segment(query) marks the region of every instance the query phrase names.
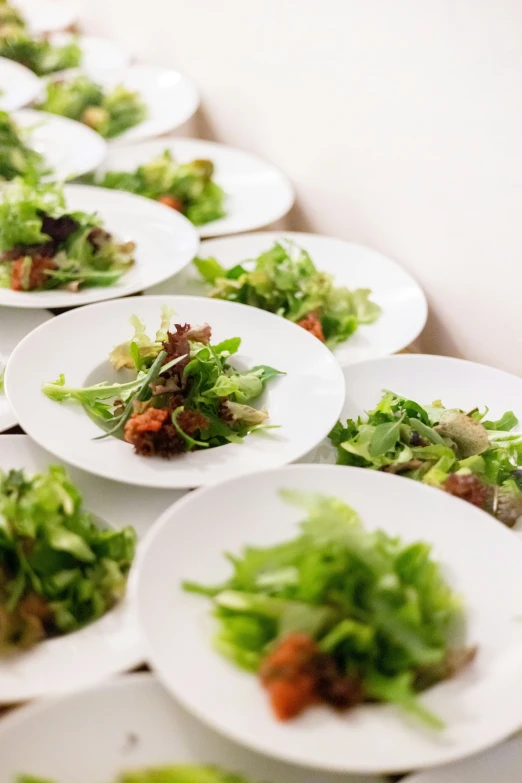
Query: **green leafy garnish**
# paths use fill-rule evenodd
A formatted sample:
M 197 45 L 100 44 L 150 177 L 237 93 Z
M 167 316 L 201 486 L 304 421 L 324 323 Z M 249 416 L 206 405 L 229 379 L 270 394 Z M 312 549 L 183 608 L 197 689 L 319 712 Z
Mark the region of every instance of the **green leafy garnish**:
M 485 420 L 486 414 L 476 410 L 469 413 L 460 410 L 444 408 L 440 402 L 423 406 L 387 390 L 377 406 L 365 416 L 337 423 L 330 433 L 330 441 L 338 450 L 338 464 L 358 466 L 395 473 L 441 488 L 471 502 L 489 512 L 506 524 L 513 525 L 522 512 L 522 433 L 510 431 L 519 423 L 514 413 L 508 410 L 498 421 Z
M 132 527 L 126 527 L 119 531 L 99 526 L 83 507 L 81 495 L 62 466 L 53 465 L 46 472 L 30 477 L 18 469 L 0 473 L 0 652 L 15 647 L 26 648 L 47 637 L 64 634 L 78 629 L 103 615 L 123 596 L 130 567 L 134 557 L 136 537 Z
M 38 105 L 39 109 L 80 121 L 92 128 L 105 138 L 113 138 L 146 119 L 148 109 L 138 93 L 120 85 L 106 91 L 100 86 L 83 75 L 47 83 L 45 99 Z
M 25 133 L 17 126 L 8 113 L 0 111 L 0 179 L 9 180 L 19 177 L 34 184 L 45 174 L 50 173 L 42 155 L 35 150 L 28 146 Z
M 103 187 L 131 192 L 151 199 L 158 200 L 183 213 L 195 225 L 202 225 L 225 216 L 224 202 L 225 194 L 221 187 L 213 181 L 214 166 L 210 160 L 197 160 L 182 164 L 175 162 L 169 149 L 164 152 L 131 172 L 117 171 L 108 171 L 102 176 L 94 174 L 83 177 L 83 181 Z
M 178 764 L 166 766 L 124 771 L 117 776 L 115 783 L 250 783 L 247 779 L 241 775 L 224 771 L 212 766 L 202 766 L 190 764 Z M 16 783 L 53 783 L 52 781 L 25 775 L 17 776 Z
M 197 259 L 193 262 L 203 278 L 212 285 L 211 296 L 257 307 L 282 316 L 305 327 L 332 348 L 349 338 L 357 329 L 360 324 L 371 324 L 380 316 L 380 307 L 369 299 L 371 292 L 367 289 L 350 290 L 346 288 L 335 287 L 331 276 L 317 270 L 308 253 L 291 241 L 283 240 L 275 243 L 272 248 L 255 259 L 246 261 L 227 270 L 214 258 Z
M 278 650 L 293 639 L 310 638 L 319 677 L 334 667 L 340 685 L 350 683 L 358 695 L 357 701 L 374 700 L 392 703 L 423 720 L 429 727 L 442 728 L 442 721 L 419 703 L 417 692 L 453 674 L 472 657 L 474 651 L 454 646 L 451 640 L 462 634 L 464 621 L 461 601 L 445 581 L 439 565 L 432 559 L 429 545 L 423 542 L 406 543 L 381 531 L 366 532 L 355 509 L 336 498 L 285 490 L 281 492 L 283 499 L 306 510 L 297 538 L 266 548 L 246 547 L 241 554 L 227 555 L 233 569 L 232 577 L 213 588 L 185 581 L 185 590 L 211 598 L 219 629 L 214 642 L 217 650 L 243 668 L 292 683 L 291 670 L 300 663 L 288 657 L 285 671 Z M 323 690 L 317 693 L 328 702 Z

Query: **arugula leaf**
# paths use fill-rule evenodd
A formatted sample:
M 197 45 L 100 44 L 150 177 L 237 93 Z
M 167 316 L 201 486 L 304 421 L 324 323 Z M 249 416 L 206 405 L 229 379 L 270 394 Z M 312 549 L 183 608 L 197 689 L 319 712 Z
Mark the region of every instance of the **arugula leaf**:
M 404 420 L 404 415 L 398 421 L 380 424 L 376 427 L 369 444 L 369 452 L 372 457 L 378 457 L 395 448 L 396 443 L 399 438 L 401 425 Z
M 506 411 L 500 419 L 493 421 L 489 420 L 481 422 L 483 427 L 488 430 L 503 431 L 508 431 L 513 429 L 518 424 L 518 420 L 513 411 Z

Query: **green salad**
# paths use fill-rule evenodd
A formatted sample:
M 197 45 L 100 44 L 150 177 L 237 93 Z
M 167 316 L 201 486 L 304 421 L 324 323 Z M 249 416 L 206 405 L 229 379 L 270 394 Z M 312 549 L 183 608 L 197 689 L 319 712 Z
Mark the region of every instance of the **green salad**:
M 175 162 L 169 149 L 131 172 L 119 171 L 109 171 L 101 176 L 95 174 L 84 177 L 83 181 L 103 187 L 131 192 L 152 199 L 157 200 L 182 213 L 195 225 L 201 225 L 224 217 L 226 213 L 224 208 L 225 194 L 221 187 L 213 181 L 214 166 L 211 160 L 197 160 L 182 164 Z
M 82 53 L 77 41 L 73 40 L 65 45 L 55 46 L 44 38 L 35 38 L 23 29 L 11 30 L 0 29 L 0 56 L 13 60 L 30 69 L 40 77 L 58 71 L 79 66 L 82 58 Z
M 249 305 L 280 315 L 302 326 L 332 348 L 348 339 L 357 329 L 360 324 L 370 324 L 376 321 L 381 311 L 379 306 L 370 300 L 370 289 L 350 290 L 344 287 L 335 287 L 331 275 L 318 271 L 307 251 L 288 240 L 280 240 L 269 250 L 257 257 L 226 269 L 214 258 L 197 258 L 194 263 L 197 269 L 204 279 L 213 286 L 210 296 Z
M 75 291 L 84 286 L 106 286 L 114 284 L 133 263 L 134 243 L 130 242 L 119 244 L 102 226 L 100 219 L 94 214 L 68 211 L 61 186 L 54 184 L 31 185 L 18 179 L 5 187 L 0 205 L 0 286 L 17 291 L 35 291 L 59 288 Z
M 117 777 L 114 783 L 249 783 L 247 779 L 241 775 L 224 771 L 213 766 L 204 766 L 189 764 L 182 764 L 123 771 Z M 16 783 L 53 783 L 46 779 L 27 775 L 21 775 L 16 778 Z
M 134 557 L 136 536 L 131 526 L 118 531 L 100 527 L 83 507 L 82 498 L 63 467 L 54 465 L 47 472 L 29 476 L 22 470 L 0 471 L 0 652 L 6 652 L 14 648 L 28 648 L 43 639 L 72 632 L 100 617 L 119 601 L 125 593 L 127 576 Z
M 216 649 L 238 666 L 257 673 L 269 696 L 276 717 L 285 721 L 320 701 L 341 710 L 368 701 L 390 702 L 423 720 L 429 727 L 442 728 L 442 722 L 422 705 L 417 695 L 422 690 L 459 672 L 474 656 L 476 650 L 463 646 L 458 640 L 464 636 L 465 627 L 462 603 L 445 581 L 439 565 L 432 559 L 429 545 L 423 542 L 407 543 L 382 531 L 367 532 L 356 512 L 337 498 L 284 490 L 281 497 L 307 511 L 296 538 L 268 548 L 245 548 L 241 554 L 226 554 L 234 573 L 224 584 L 208 587 L 185 581 L 184 589 L 210 598 L 219 629 L 214 641 Z
M 137 92 L 128 89 L 122 85 L 106 90 L 82 74 L 72 78 L 65 78 L 48 82 L 44 100 L 37 105 L 38 109 L 70 118 L 81 122 L 92 128 L 105 138 L 113 138 L 140 123 L 147 117 L 147 107 Z
M 45 383 L 41 390 L 55 402 L 74 401 L 82 405 L 87 413 L 106 433 L 132 444 L 137 455 L 169 458 L 184 452 L 240 442 L 253 431 L 267 428 L 268 411 L 252 405 L 262 394 L 267 383 L 282 372 L 261 364 L 241 373 L 229 363 L 229 358 L 239 350 L 241 339 L 235 336 L 212 346 L 210 325 L 194 326 L 178 323 L 170 327 L 173 311 L 164 307 L 160 327 L 153 340 L 147 336 L 143 322 L 134 315 L 131 320 L 134 330 L 134 338 L 114 348 L 109 357 L 115 370 L 127 369 L 133 372 L 134 379 L 120 383 L 102 383 L 83 388 L 73 388 L 67 385 L 63 374 L 54 382 Z
M 51 173 L 46 165 L 43 156 L 35 150 L 28 146 L 24 131 L 19 128 L 7 112 L 0 111 L 0 180 L 11 180 L 18 176 L 35 185 L 44 174 Z
M 409 400 L 387 390 L 378 405 L 365 416 L 337 423 L 329 437 L 338 452 L 338 464 L 352 465 L 399 474 L 445 490 L 489 512 L 508 526 L 512 526 L 522 513 L 522 433 L 511 431 L 519 423 L 513 412 L 509 411 L 496 421 L 487 419 L 487 408 L 483 413 L 476 409 L 466 412 L 459 409 L 446 409 L 439 400 L 428 406 Z
M 25 21 L 20 11 L 7 0 L 0 0 L 0 36 L 3 36 L 17 33 L 24 30 L 26 27 Z

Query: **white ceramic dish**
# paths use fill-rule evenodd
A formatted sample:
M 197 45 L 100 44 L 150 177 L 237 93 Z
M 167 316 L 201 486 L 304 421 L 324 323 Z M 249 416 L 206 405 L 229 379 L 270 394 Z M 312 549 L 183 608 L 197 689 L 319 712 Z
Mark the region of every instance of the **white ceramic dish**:
M 27 68 L 13 61 L 6 58 L 0 57 L 0 110 L 5 111 L 11 111 L 21 108 L 34 100 L 41 90 L 41 83 L 39 78 Z
M 522 723 L 522 622 L 522 543 L 506 529 L 470 504 L 413 481 L 400 481 L 392 475 L 346 467 L 297 465 L 232 481 L 189 495 L 165 513 L 145 540 L 138 564 L 138 614 L 148 648 L 148 659 L 166 687 L 194 715 L 233 740 L 272 757 L 329 771 L 371 773 L 397 772 L 445 763 L 477 752 L 504 739 Z M 245 545 L 266 546 L 293 538 L 305 513 L 283 502 L 277 494 L 280 488 L 320 493 L 341 498 L 358 512 L 367 529 L 382 529 L 409 542 L 424 540 L 433 545 L 433 556 L 442 563 L 451 586 L 462 596 L 466 607 L 468 643 L 478 645 L 478 657 L 466 672 L 423 693 L 421 702 L 445 721 L 446 727 L 440 735 L 407 720 L 391 705 L 366 704 L 342 715 L 321 706 L 286 724 L 276 721 L 256 677 L 236 667 L 213 650 L 211 608 L 207 599 L 183 592 L 179 583 L 185 579 L 206 584 L 220 584 L 231 572 L 223 553 L 239 553 Z
M 181 139 L 159 139 L 145 143 L 112 148 L 100 168 L 100 173 L 107 171 L 131 171 L 169 149 L 177 162 L 186 163 L 196 159 L 210 159 L 215 165 L 214 179 L 224 190 L 227 196 L 225 203 L 226 216 L 196 228 L 200 237 L 219 236 L 248 231 L 273 222 L 284 216 L 292 206 L 294 199 L 294 191 L 287 177 L 272 164 L 238 149 L 206 140 Z
M 421 404 L 430 404 L 439 399 L 448 408 L 455 407 L 468 410 L 489 408 L 488 419 L 498 419 L 505 411 L 513 410 L 522 424 L 522 379 L 492 367 L 454 358 L 432 355 L 408 354 L 381 358 L 370 362 L 363 362 L 345 369 L 346 395 L 341 417 L 343 423 L 349 418 L 355 418 L 374 408 L 381 398 L 384 390 L 389 390 Z M 333 464 L 336 460 L 336 451 L 326 438 L 317 448 L 303 458 L 302 462 L 327 463 Z M 515 431 L 521 428 L 520 422 Z
M 41 154 L 53 172 L 45 178 L 61 181 L 75 177 L 93 170 L 105 157 L 107 146 L 103 138 L 93 130 L 82 124 L 53 114 L 27 109 L 23 109 L 13 112 L 12 117 L 20 128 L 27 128 L 27 144 Z
M 511 740 L 474 757 L 437 769 L 427 770 L 405 779 L 403 783 L 494 783 L 518 783 L 522 778 L 522 736 L 518 735 Z
M 67 70 L 47 77 L 47 81 L 72 78 L 83 72 L 90 78 L 108 91 L 121 84 L 127 88 L 139 93 L 147 108 L 147 117 L 140 123 L 108 141 L 111 146 L 126 143 L 142 141 L 167 133 L 182 125 L 195 113 L 199 104 L 199 95 L 197 89 L 193 83 L 177 71 L 154 66 L 139 65 L 118 69 L 107 69 L 92 65 L 88 68 Z
M 81 67 L 86 70 L 100 69 L 109 70 L 115 70 L 125 68 L 129 64 L 130 56 L 126 49 L 110 40 L 93 36 L 76 36 L 70 33 L 65 33 L 57 32 L 50 37 L 51 43 L 56 46 L 62 46 L 76 40 L 82 52 Z
M 304 330 L 263 311 L 231 303 L 194 297 L 171 297 L 165 296 L 124 299 L 66 313 L 33 333 L 21 343 L 11 357 L 5 376 L 6 393 L 24 430 L 37 442 L 65 461 L 89 472 L 129 484 L 168 488 L 194 487 L 285 464 L 299 458 L 324 437 L 336 421 L 344 396 L 344 381 L 341 370 L 328 350 Z M 258 404 L 270 411 L 270 423 L 280 425 L 280 429 L 253 433 L 240 443 L 186 453 L 170 460 L 137 456 L 130 445 L 113 437 L 95 441 L 101 431 L 79 406 L 54 402 L 41 393 L 41 385 L 64 373 L 68 384 L 82 386 L 117 377 L 107 360 L 111 348 L 133 337 L 129 319 L 134 313 L 144 320 L 149 333 L 155 333 L 159 325 L 161 307 L 165 304 L 174 308 L 176 315 L 172 322 L 200 325 L 206 322 L 211 325 L 214 344 L 231 337 L 240 336 L 243 344 L 231 363 L 245 368 L 265 364 L 288 373 L 271 380 Z M 84 335 L 79 351 L 78 335 Z
M 16 0 L 15 5 L 19 8 L 23 15 L 28 26 L 33 33 L 45 33 L 63 30 L 71 26 L 77 21 L 79 13 L 78 3 L 73 0 Z
M 101 217 L 104 226 L 119 242 L 132 241 L 136 242 L 135 263 L 114 285 L 103 287 L 86 287 L 76 292 L 61 290 L 22 292 L 0 287 L 0 305 L 27 308 L 53 308 L 72 307 L 132 294 L 166 278 L 175 270 L 179 270 L 193 258 L 198 248 L 199 239 L 191 223 L 180 214 L 157 202 L 127 193 L 81 185 L 65 185 L 64 192 L 68 208 L 97 214 Z
M 282 238 L 288 238 L 308 251 L 317 268 L 334 276 L 337 285 L 352 288 L 371 288 L 373 300 L 381 306 L 382 312 L 378 320 L 372 325 L 363 325 L 344 343 L 335 348 L 334 353 L 341 366 L 393 353 L 404 348 L 416 339 L 424 327 L 427 315 L 427 303 L 423 291 L 407 271 L 391 259 L 365 247 L 324 236 L 294 232 L 260 232 L 255 234 L 211 240 L 202 244 L 199 251 L 201 257 L 214 256 L 224 267 L 229 268 L 245 260 L 255 258 Z M 194 266 L 190 265 L 184 272 L 161 284 L 161 288 L 155 288 L 153 292 L 192 294 L 206 295 L 210 287 L 202 282 Z
M 93 685 L 105 678 L 138 665 L 143 659 L 143 647 L 136 620 L 135 609 L 135 575 L 132 569 L 127 594 L 123 602 L 97 621 L 74 633 L 42 642 L 29 651 L 7 658 L 0 657 L 0 703 L 12 703 L 46 695 L 82 689 Z M 71 476 L 83 494 L 86 507 L 109 525 L 119 527 L 132 524 L 141 536 L 162 512 L 183 494 L 179 492 L 145 491 L 129 487 L 123 494 L 117 485 L 72 469 Z M 28 437 L 20 435 L 2 435 L 0 442 L 0 470 L 24 469 L 30 474 L 47 469 L 48 464 L 56 464 L 57 460 L 32 442 Z
M 4 372 L 9 356 L 20 341 L 34 329 L 52 318 L 51 314 L 44 310 L 14 310 L 0 307 L 0 375 Z M 0 395 L 0 433 L 16 425 L 16 418 L 8 402 L 6 395 L 3 391 Z
M 42 702 L 24 707 L 4 718 L 0 724 L 0 778 L 7 783 L 14 783 L 16 776 L 22 772 L 64 783 L 112 783 L 122 770 L 168 764 L 187 764 L 212 765 L 247 776 L 251 783 L 339 783 L 339 777 L 281 764 L 243 749 L 221 738 L 195 720 L 177 705 L 150 674 L 133 674 L 113 680 L 87 692 L 58 700 Z M 369 777 L 359 778 L 343 777 L 343 783 L 385 783 L 381 778 Z M 59 744 L 68 752 L 57 752 L 57 732 L 59 732 Z

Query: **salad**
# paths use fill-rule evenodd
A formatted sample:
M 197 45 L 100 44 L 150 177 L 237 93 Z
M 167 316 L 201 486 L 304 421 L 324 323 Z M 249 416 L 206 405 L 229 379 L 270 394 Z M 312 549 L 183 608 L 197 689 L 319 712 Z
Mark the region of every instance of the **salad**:
M 4 189 L 3 200 L 0 204 L 0 287 L 9 288 L 16 291 L 37 291 L 59 288 L 75 291 L 84 286 L 106 286 L 114 284 L 133 263 L 134 242 L 118 244 L 110 233 L 105 230 L 98 216 L 77 211 L 68 213 L 62 188 L 55 184 L 42 184 L 33 186 L 16 179 Z
M 46 38 L 34 38 L 25 30 L 18 28 L 0 28 L 0 56 L 13 60 L 30 69 L 39 76 L 43 76 L 58 71 L 79 66 L 82 58 L 82 53 L 78 43 L 74 40 L 62 46 L 54 46 Z
M 370 289 L 358 289 L 351 291 L 347 288 L 334 286 L 332 276 L 318 271 L 308 253 L 290 240 L 281 240 L 255 259 L 248 260 L 227 270 L 214 258 L 198 258 L 194 262 L 197 269 L 206 282 L 212 284 L 211 296 L 257 307 L 282 316 L 306 329 L 332 348 L 348 339 L 356 330 L 360 324 L 371 324 L 380 316 L 380 307 L 369 299 Z
M 115 783 L 248 783 L 247 779 L 241 775 L 224 771 L 212 766 L 190 765 L 173 765 L 126 771 L 120 773 L 116 779 Z M 46 779 L 41 779 L 33 776 L 23 775 L 17 777 L 16 783 L 52 783 Z
M 463 635 L 464 617 L 460 600 L 444 580 L 439 565 L 431 558 L 429 545 L 422 542 L 408 544 L 382 531 L 366 532 L 357 513 L 339 499 L 318 495 L 282 490 L 283 499 L 305 509 L 306 515 L 297 538 L 266 548 L 247 547 L 238 555 L 227 555 L 234 574 L 222 584 L 208 587 L 185 581 L 184 589 L 210 598 L 219 629 L 214 641 L 215 649 L 238 666 L 256 673 L 278 720 L 292 719 L 311 706 L 322 702 L 342 711 L 368 701 L 389 702 L 418 717 L 429 727 L 442 728 L 444 723 L 421 704 L 417 693 L 457 673 L 472 660 L 477 650 L 451 641 Z
M 214 166 L 211 160 L 197 160 L 184 164 L 177 163 L 173 158 L 171 151 L 167 149 L 147 163 L 140 166 L 133 172 L 113 171 L 106 172 L 102 177 L 92 174 L 84 177 L 83 181 L 106 188 L 123 190 L 156 200 L 182 213 L 195 225 L 202 225 L 226 216 L 224 208 L 225 192 L 213 180 Z
M 7 112 L 0 111 L 0 180 L 11 180 L 16 177 L 20 177 L 31 183 L 36 184 L 43 174 L 50 173 L 46 165 L 43 156 L 35 150 L 27 146 L 23 133 Z
M 240 442 L 253 431 L 267 428 L 268 411 L 251 406 L 260 397 L 267 383 L 281 372 L 263 364 L 241 373 L 230 365 L 229 358 L 238 351 L 241 341 L 237 336 L 211 346 L 211 328 L 207 325 L 194 327 L 179 323 L 170 326 L 173 310 L 163 307 L 160 329 L 153 340 L 146 335 L 144 323 L 134 315 L 131 320 L 134 330 L 133 340 L 114 347 L 109 358 L 116 371 L 125 368 L 133 371 L 134 379 L 121 383 L 103 383 L 84 388 L 69 388 L 63 375 L 53 382 L 45 383 L 41 390 L 52 400 L 59 402 L 72 400 L 82 404 L 89 416 L 106 431 L 105 437 L 112 435 L 132 444 L 136 453 L 143 456 L 157 456 L 168 458 L 184 452 Z
M 82 74 L 72 78 L 66 78 L 48 82 L 46 86 L 46 95 L 43 101 L 38 104 L 38 109 L 70 118 L 81 122 L 92 128 L 105 138 L 113 138 L 140 123 L 147 117 L 147 108 L 138 92 L 132 91 L 122 85 L 106 90 Z
M 439 400 L 430 405 L 421 405 L 387 390 L 378 405 L 364 418 L 348 419 L 345 425 L 339 421 L 329 435 L 331 443 L 338 449 L 338 464 L 359 466 L 399 474 L 442 489 L 487 511 L 508 526 L 513 526 L 522 512 L 522 432 L 510 432 L 519 422 L 511 410 L 495 421 L 486 419 L 488 410 L 481 412 L 476 408 L 468 412 L 457 409 L 446 409 Z
M 92 516 L 83 508 L 81 495 L 62 466 L 52 465 L 47 472 L 30 477 L 22 470 L 12 470 L 6 473 L 0 471 L 0 652 L 5 653 L 17 648 L 26 649 L 44 639 L 72 632 L 102 616 L 124 596 L 129 569 L 134 558 L 136 535 L 130 526 L 119 531 L 99 528 Z
M 0 37 L 16 33 L 25 29 L 26 25 L 25 21 L 19 10 L 6 0 L 0 0 Z

